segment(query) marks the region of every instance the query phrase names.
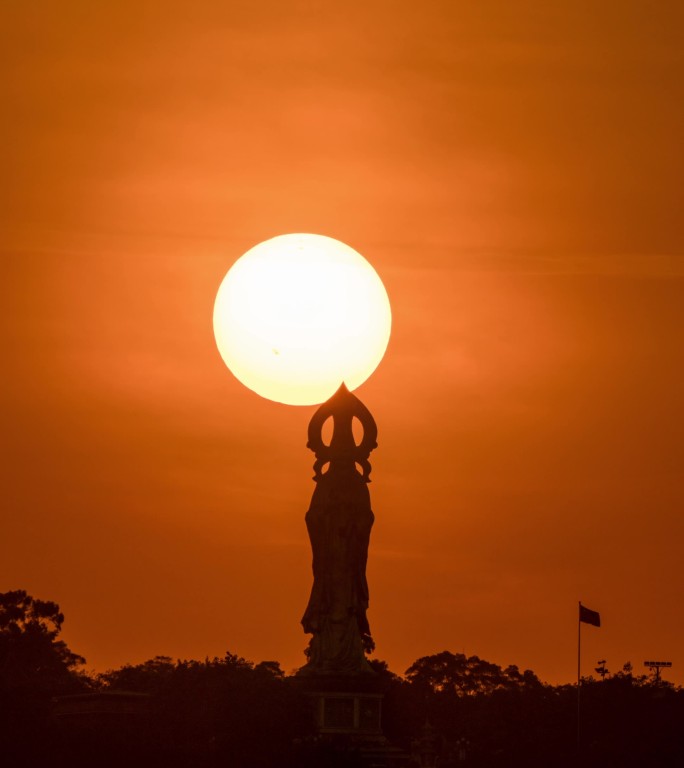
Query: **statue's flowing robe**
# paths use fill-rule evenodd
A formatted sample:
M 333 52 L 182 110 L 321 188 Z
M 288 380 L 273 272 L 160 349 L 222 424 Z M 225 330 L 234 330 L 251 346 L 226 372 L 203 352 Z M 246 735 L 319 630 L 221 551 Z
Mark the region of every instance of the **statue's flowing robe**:
M 312 547 L 314 581 L 308 605 L 302 620 L 304 631 L 313 634 L 308 653 L 309 659 L 305 671 L 351 673 L 369 671 L 370 667 L 365 657 L 364 647 L 373 647 L 367 613 L 369 598 L 366 570 L 370 534 L 374 519 L 366 480 L 351 466 L 332 469 L 318 480 L 306 518 L 306 523 Z

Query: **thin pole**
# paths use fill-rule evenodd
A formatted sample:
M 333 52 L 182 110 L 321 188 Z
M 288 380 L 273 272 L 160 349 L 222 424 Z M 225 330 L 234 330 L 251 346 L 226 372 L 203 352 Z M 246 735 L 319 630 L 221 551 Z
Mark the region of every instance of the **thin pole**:
M 577 669 L 577 754 L 579 759 L 580 749 L 580 715 L 581 685 L 581 623 L 580 619 L 581 609 L 581 601 L 579 602 L 578 617 L 578 646 Z

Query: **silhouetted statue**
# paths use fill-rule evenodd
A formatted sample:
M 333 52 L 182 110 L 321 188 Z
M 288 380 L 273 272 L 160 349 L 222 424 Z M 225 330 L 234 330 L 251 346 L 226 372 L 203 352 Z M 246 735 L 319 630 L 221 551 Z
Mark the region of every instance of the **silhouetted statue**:
M 299 671 L 303 674 L 335 673 L 352 674 L 362 672 L 373 673 L 363 651 L 372 650 L 374 646 L 366 614 L 369 598 L 366 569 L 370 533 L 374 519 L 367 485 L 371 468 L 367 457 L 376 446 L 377 428 L 371 413 L 343 384 L 333 397 L 319 407 L 309 425 L 307 447 L 314 451 L 316 458 L 314 465 L 316 487 L 305 519 L 312 547 L 314 581 L 309 602 L 302 620 L 304 631 L 313 634 L 307 653 L 309 662 Z M 333 432 L 330 445 L 324 444 L 321 428 L 329 416 L 333 418 Z M 352 428 L 353 417 L 358 418 L 364 430 L 361 444 L 355 444 Z

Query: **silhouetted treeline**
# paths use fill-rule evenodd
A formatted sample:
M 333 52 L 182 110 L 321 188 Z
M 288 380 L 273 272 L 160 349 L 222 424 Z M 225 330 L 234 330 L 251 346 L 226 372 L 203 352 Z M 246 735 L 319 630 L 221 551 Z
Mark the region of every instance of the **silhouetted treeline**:
M 94 676 L 82 672 L 84 660 L 58 639 L 63 617 L 55 603 L 32 599 L 23 590 L 0 594 L 0 766 L 133 766 L 265 768 L 332 768 L 362 764 L 317 738 L 311 702 L 272 660 L 255 664 L 233 654 L 205 661 L 175 661 L 163 656 Z M 600 766 L 604 768 L 684 766 L 684 689 L 644 676 L 635 676 L 628 664 L 618 673 L 602 680 L 586 679 L 582 688 L 582 749 L 579 764 L 576 753 L 576 685 L 545 685 L 530 671 L 511 666 L 504 668 L 476 657 L 447 651 L 420 658 L 400 677 L 379 660 L 371 663 L 384 684 L 383 725 L 386 736 L 410 756 L 433 749 L 440 768 L 478 766 Z

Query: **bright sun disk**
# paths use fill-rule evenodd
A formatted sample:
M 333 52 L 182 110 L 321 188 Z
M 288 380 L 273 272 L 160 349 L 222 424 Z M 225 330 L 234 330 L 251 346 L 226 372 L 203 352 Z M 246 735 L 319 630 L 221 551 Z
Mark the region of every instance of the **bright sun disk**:
M 391 327 L 391 312 L 387 293 L 378 275 L 366 259 L 344 243 L 326 236 L 309 234 L 287 234 L 257 244 L 233 264 L 219 288 L 214 307 L 214 331 L 218 348 L 226 365 L 243 384 L 265 398 L 292 405 L 312 405 L 328 400 L 343 381 L 351 391 L 364 382 L 379 364 L 388 344 Z

